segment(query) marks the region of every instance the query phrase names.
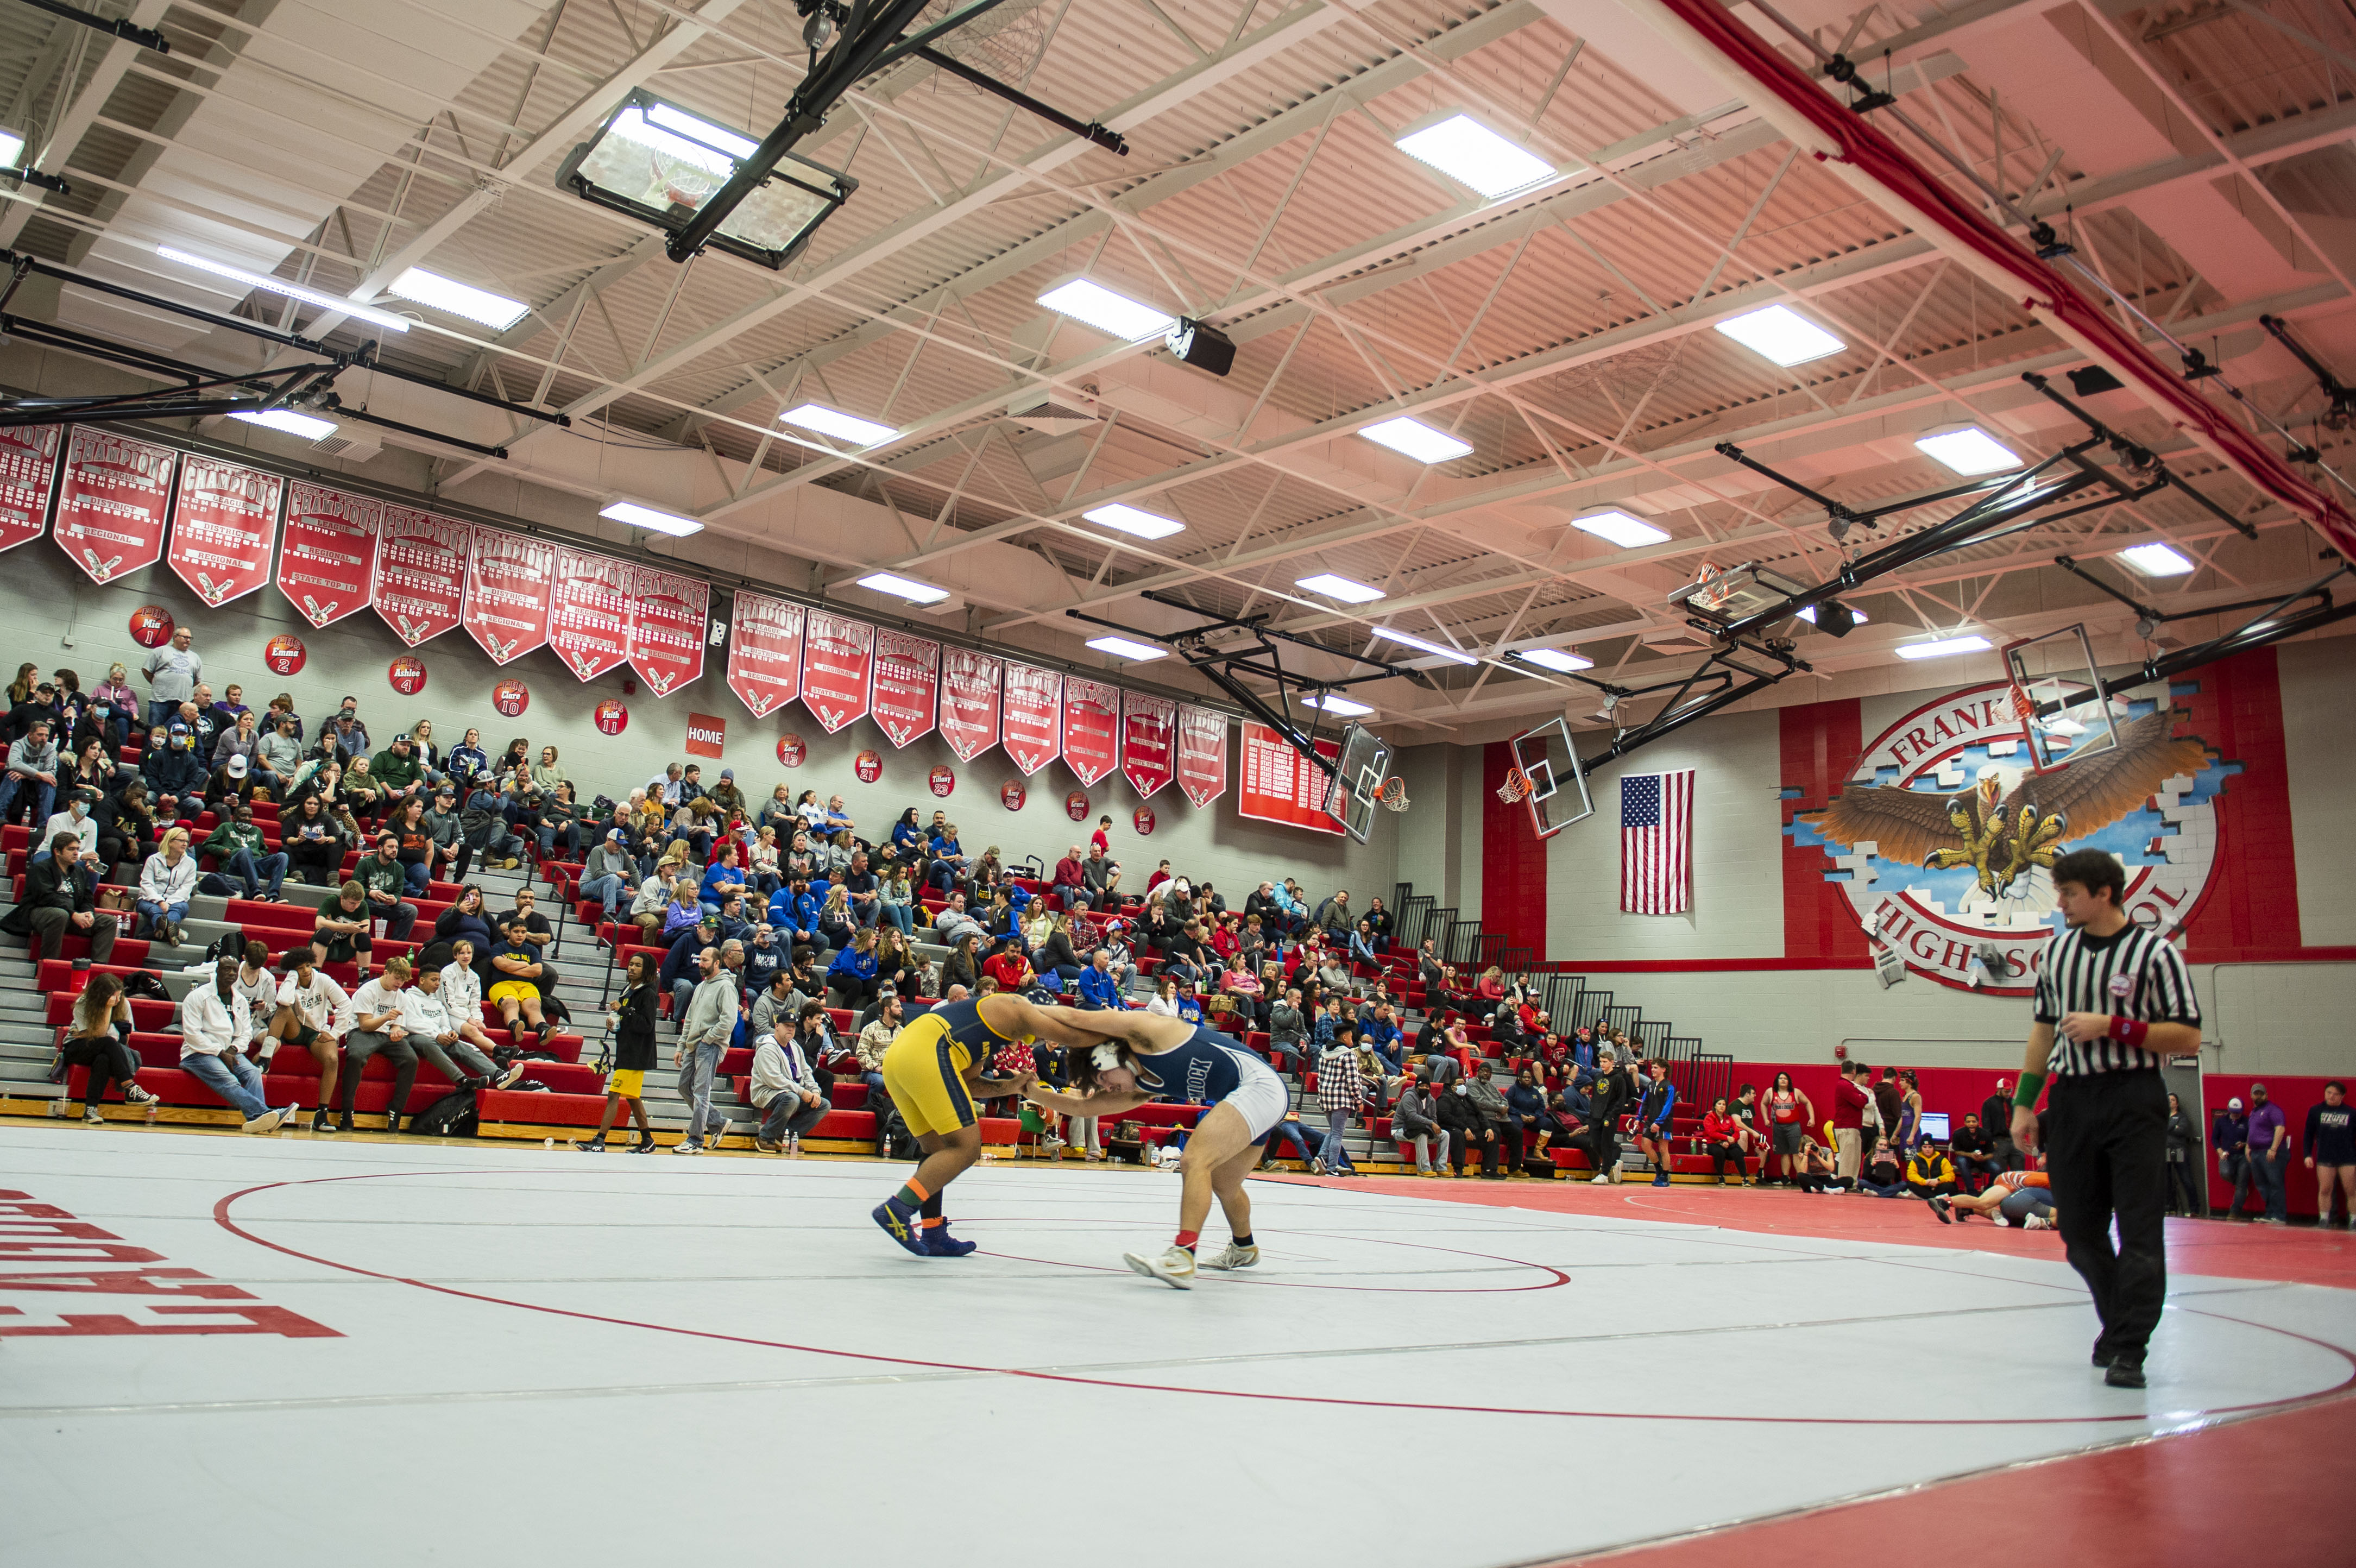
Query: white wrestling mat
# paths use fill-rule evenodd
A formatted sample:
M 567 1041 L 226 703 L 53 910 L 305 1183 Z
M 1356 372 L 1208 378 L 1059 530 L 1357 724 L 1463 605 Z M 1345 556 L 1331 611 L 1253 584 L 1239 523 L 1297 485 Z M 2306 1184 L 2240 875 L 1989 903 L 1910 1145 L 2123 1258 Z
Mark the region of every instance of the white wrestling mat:
M 0 1140 L 0 1460 L 10 1495 L 0 1562 L 15 1566 L 726 1561 L 1027 1564 L 1105 1553 L 1127 1563 L 1279 1552 L 1402 1568 L 1475 1568 L 1643 1541 L 2277 1406 L 2349 1383 L 2356 1363 L 2356 1294 L 2308 1285 L 2179 1278 L 2142 1392 L 2106 1390 L 2087 1362 L 2094 1319 L 2077 1278 L 2058 1261 L 1571 1215 L 1266 1181 L 1252 1183 L 1262 1266 L 1181 1293 L 1129 1272 L 1119 1253 L 1164 1246 L 1175 1224 L 1176 1176 L 1126 1169 L 980 1166 L 949 1189 L 951 1223 L 985 1250 L 966 1260 L 916 1260 L 891 1245 L 867 1217 L 905 1165 L 214 1136 L 16 1125 Z

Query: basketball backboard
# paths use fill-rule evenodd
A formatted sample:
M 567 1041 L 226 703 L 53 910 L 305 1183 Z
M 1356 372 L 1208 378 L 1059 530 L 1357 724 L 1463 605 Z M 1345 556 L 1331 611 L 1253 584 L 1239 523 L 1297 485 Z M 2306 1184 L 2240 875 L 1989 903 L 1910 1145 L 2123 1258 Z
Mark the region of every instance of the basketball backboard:
M 2082 624 L 2003 646 L 2015 712 L 2022 721 L 2033 770 L 2041 773 L 2067 762 L 2116 746 L 2118 740 L 2114 703 L 2103 693 L 2103 679 L 2084 628 Z M 2059 703 L 2059 707 L 2040 712 L 2050 703 Z
M 1325 803 L 1325 812 L 1356 842 L 1367 843 L 1376 805 L 1391 768 L 1393 746 L 1372 731 L 1354 722 L 1344 732 L 1336 769 Z
M 1509 744 L 1515 768 L 1527 779 L 1529 789 L 1522 798 L 1529 809 L 1536 835 L 1543 840 L 1593 814 L 1594 809 L 1568 721 L 1559 717 L 1514 738 Z

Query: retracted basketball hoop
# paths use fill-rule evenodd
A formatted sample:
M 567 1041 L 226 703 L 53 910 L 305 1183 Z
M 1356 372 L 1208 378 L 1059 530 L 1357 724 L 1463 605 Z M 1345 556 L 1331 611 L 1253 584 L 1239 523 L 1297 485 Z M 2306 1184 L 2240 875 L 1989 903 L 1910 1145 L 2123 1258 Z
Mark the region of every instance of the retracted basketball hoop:
M 1535 834 L 1542 841 L 1593 813 L 1593 804 L 1567 720 L 1557 718 L 1509 741 L 1512 763 L 1496 794 L 1509 805 L 1519 800 L 1528 808 Z
M 2083 624 L 2004 645 L 2011 715 L 2020 723 L 2033 772 L 2040 773 L 2118 746 L 2116 717 L 2087 634 Z

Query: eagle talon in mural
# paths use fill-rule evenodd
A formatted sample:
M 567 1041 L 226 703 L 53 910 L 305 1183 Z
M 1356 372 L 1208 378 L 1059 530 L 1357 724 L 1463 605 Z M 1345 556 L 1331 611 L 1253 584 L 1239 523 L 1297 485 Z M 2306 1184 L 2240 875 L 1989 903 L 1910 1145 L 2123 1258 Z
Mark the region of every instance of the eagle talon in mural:
M 1998 683 L 1965 689 L 1913 710 L 1862 749 L 1847 784 L 1823 809 L 1795 811 L 1786 830 L 1797 843 L 1821 846 L 1826 879 L 1836 884 L 1869 937 L 1920 974 L 1980 993 L 2025 994 L 2041 948 L 2057 927 L 2050 874 L 2057 856 L 2073 848 L 2095 847 L 2119 856 L 2127 871 L 2130 918 L 2164 934 L 2177 930 L 2197 902 L 2216 858 L 2217 827 L 2211 801 L 2240 766 L 2213 757 L 2201 738 L 2170 734 L 2183 719 L 2163 689 L 2126 697 L 2115 744 L 2040 772 L 2028 766 L 2023 726 Z M 1986 949 L 2002 956 L 2005 968 L 1974 968 L 1974 954 Z
M 2067 835 L 2091 833 L 2135 811 L 2172 776 L 2196 774 L 2207 761 L 2207 747 L 2197 738 L 2169 736 L 2175 714 L 2164 710 L 2120 727 L 2117 746 L 2042 774 L 2029 773 L 2004 796 L 1996 768 L 1983 768 L 1975 789 L 1949 798 L 1901 786 L 1851 786 L 1825 811 L 1801 816 L 1824 837 L 1849 848 L 1869 841 L 1882 856 L 1934 869 L 1972 866 L 1981 889 L 1992 897 L 2006 897 L 2032 866 L 2051 867 Z

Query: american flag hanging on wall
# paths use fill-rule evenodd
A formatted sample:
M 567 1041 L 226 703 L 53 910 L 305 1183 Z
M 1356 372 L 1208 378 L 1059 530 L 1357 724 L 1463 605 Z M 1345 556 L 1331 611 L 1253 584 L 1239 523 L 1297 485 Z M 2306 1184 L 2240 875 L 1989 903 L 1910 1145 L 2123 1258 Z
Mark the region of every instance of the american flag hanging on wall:
M 1686 769 L 1660 774 L 1623 776 L 1621 784 L 1621 851 L 1620 908 L 1624 912 L 1667 915 L 1686 912 L 1691 898 L 1692 813 L 1696 770 Z

